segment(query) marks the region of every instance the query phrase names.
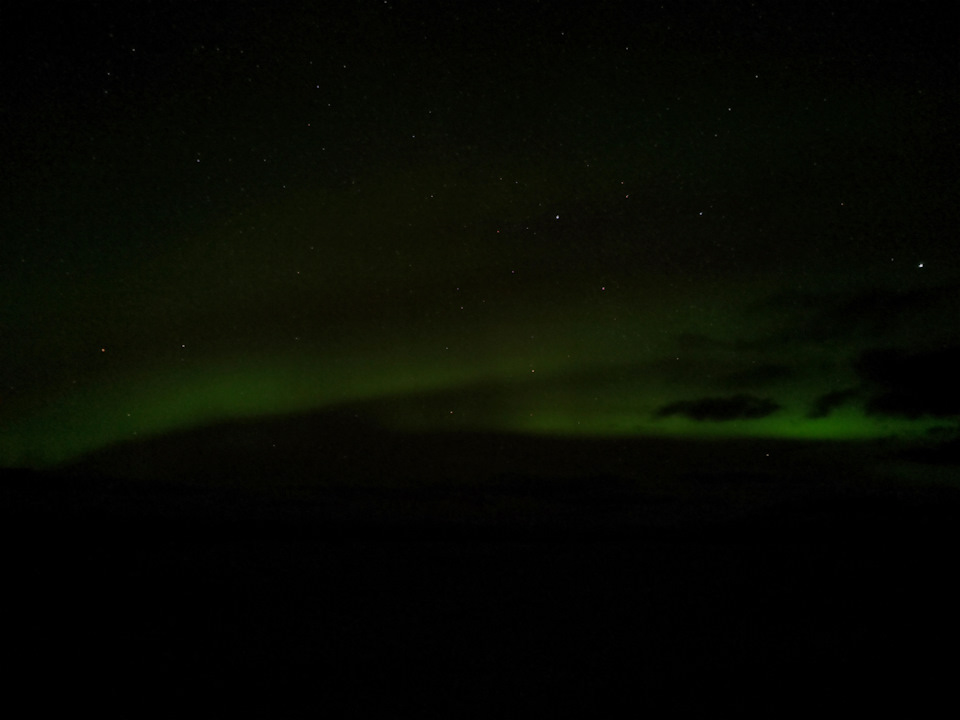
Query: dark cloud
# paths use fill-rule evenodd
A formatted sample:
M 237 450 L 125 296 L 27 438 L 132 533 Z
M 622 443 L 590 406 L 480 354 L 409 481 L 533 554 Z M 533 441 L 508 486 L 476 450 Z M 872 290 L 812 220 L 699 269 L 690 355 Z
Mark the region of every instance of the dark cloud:
M 662 406 L 656 413 L 656 417 L 667 417 L 679 415 L 698 421 L 725 421 L 741 419 L 756 419 L 766 417 L 777 411 L 782 406 L 768 398 L 761 398 L 746 394 L 739 394 L 728 397 L 713 397 L 687 401 L 679 401 Z
M 924 416 L 944 417 L 960 415 L 960 386 L 957 382 L 957 373 L 960 366 L 960 344 L 931 351 L 909 353 L 897 348 L 874 349 L 863 352 L 854 365 L 854 369 L 871 392 L 866 407 L 867 414 L 916 418 Z
M 853 291 L 827 293 L 795 290 L 770 296 L 750 308 L 753 312 L 772 313 L 774 322 L 781 329 L 770 339 L 779 342 L 798 337 L 824 342 L 849 341 L 856 338 L 867 339 L 875 343 L 882 337 L 892 344 L 929 340 L 932 332 L 949 344 L 958 341 L 956 328 L 945 324 L 932 329 L 929 321 L 930 317 L 957 317 L 960 312 L 960 286 L 953 283 L 932 286 L 897 289 L 881 287 L 868 287 Z
M 676 338 L 676 354 L 646 364 L 646 372 L 654 372 L 670 382 L 713 386 L 728 392 L 756 392 L 762 388 L 769 387 L 798 378 L 798 369 L 784 362 L 764 361 L 769 348 L 766 344 L 738 338 L 720 339 L 697 333 L 679 333 Z
M 809 418 L 823 418 L 829 416 L 832 411 L 837 408 L 847 404 L 861 395 L 860 390 L 855 388 L 841 390 L 831 392 L 821 395 L 815 402 L 808 415 Z

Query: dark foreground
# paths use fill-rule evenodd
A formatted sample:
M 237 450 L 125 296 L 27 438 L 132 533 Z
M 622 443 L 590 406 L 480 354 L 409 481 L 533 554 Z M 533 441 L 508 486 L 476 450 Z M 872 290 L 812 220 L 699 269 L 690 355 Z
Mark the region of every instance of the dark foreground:
M 948 488 L 909 491 L 888 487 L 874 493 L 808 493 L 729 514 L 698 507 L 685 495 L 684 506 L 610 477 L 585 480 L 511 477 L 463 486 L 239 488 L 9 472 L 3 473 L 4 653 L 9 661 L 5 684 L 37 711 L 89 708 L 101 715 L 216 714 L 367 716 L 415 712 L 427 717 L 527 717 L 562 710 L 587 717 L 606 710 L 701 711 L 705 714 L 733 708 L 771 712 L 882 708 L 917 711 L 936 702 L 953 683 L 957 495 Z M 690 482 L 723 482 L 725 498 L 777 479 L 727 473 Z

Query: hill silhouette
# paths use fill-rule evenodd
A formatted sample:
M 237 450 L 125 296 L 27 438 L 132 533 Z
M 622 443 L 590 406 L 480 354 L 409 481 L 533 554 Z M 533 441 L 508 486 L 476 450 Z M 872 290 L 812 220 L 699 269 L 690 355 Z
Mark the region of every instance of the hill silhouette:
M 869 443 L 697 442 L 688 440 L 532 438 L 486 434 L 421 435 L 390 432 L 340 412 L 225 424 L 117 446 L 55 471 L 6 470 L 2 478 L 9 616 L 18 619 L 7 649 L 20 659 L 16 680 L 24 688 L 64 682 L 70 703 L 103 698 L 102 677 L 110 678 L 109 706 L 166 709 L 181 705 L 267 711 L 391 712 L 399 708 L 472 715 L 566 707 L 586 711 L 618 706 L 627 697 L 652 710 L 767 709 L 832 702 L 848 707 L 880 703 L 913 707 L 914 693 L 871 695 L 878 687 L 907 688 L 906 680 L 933 684 L 941 671 L 930 640 L 947 632 L 949 546 L 959 498 L 953 488 L 874 474 L 886 451 Z

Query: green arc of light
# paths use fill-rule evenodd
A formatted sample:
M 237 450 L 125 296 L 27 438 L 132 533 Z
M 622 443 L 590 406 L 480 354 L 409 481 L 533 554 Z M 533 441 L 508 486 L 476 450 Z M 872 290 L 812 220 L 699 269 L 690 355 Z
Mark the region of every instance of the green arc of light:
M 776 438 L 854 440 L 894 436 L 918 437 L 937 422 L 867 416 L 856 406 L 841 407 L 825 418 L 806 418 L 797 401 L 764 418 L 707 422 L 681 417 L 655 418 L 654 408 L 672 399 L 671 389 L 659 388 L 653 380 L 628 387 L 583 386 L 569 380 L 586 361 L 568 356 L 532 373 L 520 355 L 493 355 L 470 362 L 463 359 L 427 361 L 407 350 L 339 357 L 236 358 L 207 362 L 183 373 L 130 373 L 124 380 L 87 387 L 5 427 L 0 434 L 0 466 L 56 466 L 109 445 L 239 418 L 301 413 L 361 403 L 372 418 L 397 431 L 478 430 L 530 435 L 579 436 L 655 436 L 717 438 Z M 467 412 L 448 412 L 457 401 L 467 406 Z M 594 393 L 606 394 L 602 401 L 592 402 Z

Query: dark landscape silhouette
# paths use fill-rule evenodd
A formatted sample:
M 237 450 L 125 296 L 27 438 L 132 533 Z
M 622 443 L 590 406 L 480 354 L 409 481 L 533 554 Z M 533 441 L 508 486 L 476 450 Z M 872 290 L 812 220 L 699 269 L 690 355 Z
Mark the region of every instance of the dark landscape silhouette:
M 905 681 L 936 685 L 947 671 L 926 649 L 950 614 L 952 540 L 960 501 L 955 486 L 921 481 L 925 465 L 900 459 L 900 449 L 875 443 L 701 442 L 687 440 L 526 438 L 488 434 L 417 435 L 388 432 L 340 412 L 222 425 L 109 449 L 66 468 L 48 471 L 6 470 L 2 476 L 8 605 L 18 682 L 64 677 L 71 704 L 98 701 L 168 709 L 200 696 L 216 707 L 283 712 L 319 705 L 332 712 L 395 712 L 402 708 L 479 716 L 568 706 L 585 713 L 604 708 L 605 698 L 634 696 L 637 709 L 678 710 L 814 708 L 824 701 L 852 709 L 873 705 L 917 707 Z M 883 475 L 878 468 L 911 462 L 914 476 Z

